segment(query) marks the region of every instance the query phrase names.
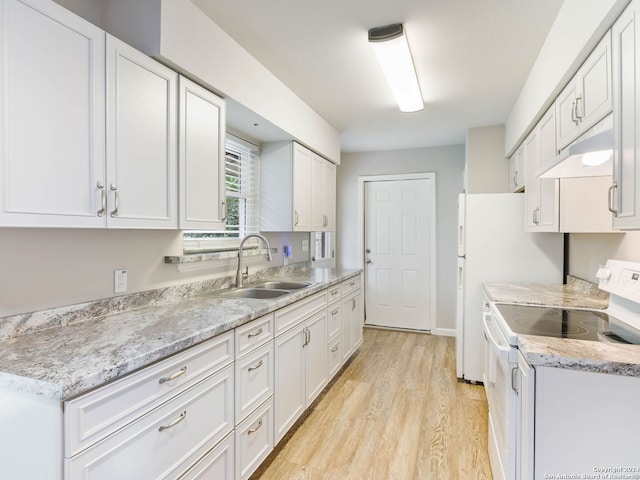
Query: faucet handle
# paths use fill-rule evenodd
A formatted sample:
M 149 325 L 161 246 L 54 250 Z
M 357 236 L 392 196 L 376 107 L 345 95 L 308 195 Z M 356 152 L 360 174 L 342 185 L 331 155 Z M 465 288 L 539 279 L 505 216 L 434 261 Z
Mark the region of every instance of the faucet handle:
M 247 277 L 249 276 L 248 269 L 248 265 L 247 267 L 246 265 L 244 273 L 243 271 L 242 274 L 243 279 L 249 278 Z

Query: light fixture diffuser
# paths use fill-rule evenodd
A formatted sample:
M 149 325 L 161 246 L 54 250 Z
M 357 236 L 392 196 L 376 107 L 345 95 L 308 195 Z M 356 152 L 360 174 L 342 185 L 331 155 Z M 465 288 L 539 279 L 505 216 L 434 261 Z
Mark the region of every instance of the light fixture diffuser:
M 372 28 L 368 30 L 368 38 L 386 77 L 400 110 L 404 112 L 415 112 L 423 109 L 424 105 L 408 43 L 402 24 L 392 24 L 387 26 Z

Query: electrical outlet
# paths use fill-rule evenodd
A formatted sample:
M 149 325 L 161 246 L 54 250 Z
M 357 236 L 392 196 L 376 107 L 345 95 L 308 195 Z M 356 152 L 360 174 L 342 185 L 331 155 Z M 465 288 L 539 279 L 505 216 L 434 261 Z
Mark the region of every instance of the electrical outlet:
M 114 270 L 114 293 L 122 293 L 127 291 L 127 272 L 126 268 L 121 270 Z
M 304 239 L 303 241 L 302 239 L 302 250 L 303 252 L 307 252 L 309 249 L 309 241 L 308 239 Z

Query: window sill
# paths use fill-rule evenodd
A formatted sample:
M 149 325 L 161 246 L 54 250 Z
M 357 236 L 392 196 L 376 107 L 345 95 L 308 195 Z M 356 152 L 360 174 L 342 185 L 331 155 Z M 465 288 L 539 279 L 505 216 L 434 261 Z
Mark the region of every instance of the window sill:
M 204 262 L 215 260 L 221 260 L 238 258 L 238 250 L 228 250 L 226 251 L 209 252 L 197 253 L 193 253 L 176 256 L 165 256 L 163 261 L 167 264 L 173 264 L 177 265 Z M 243 257 L 249 257 L 253 256 L 266 255 L 266 249 L 259 249 L 254 247 L 245 249 L 243 253 Z M 277 253 L 278 248 L 271 248 L 272 255 Z

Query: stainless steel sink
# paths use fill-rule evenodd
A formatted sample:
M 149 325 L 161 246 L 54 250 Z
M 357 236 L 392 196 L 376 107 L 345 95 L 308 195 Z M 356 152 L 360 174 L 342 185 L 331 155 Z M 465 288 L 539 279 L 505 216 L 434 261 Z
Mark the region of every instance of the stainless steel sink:
M 226 297 L 241 298 L 264 299 L 276 298 L 291 293 L 289 290 L 270 288 L 240 288 L 235 290 L 231 290 L 220 295 Z
M 295 290 L 305 288 L 313 284 L 309 282 L 281 281 L 267 281 L 253 285 L 251 286 L 255 288 L 270 289 Z

